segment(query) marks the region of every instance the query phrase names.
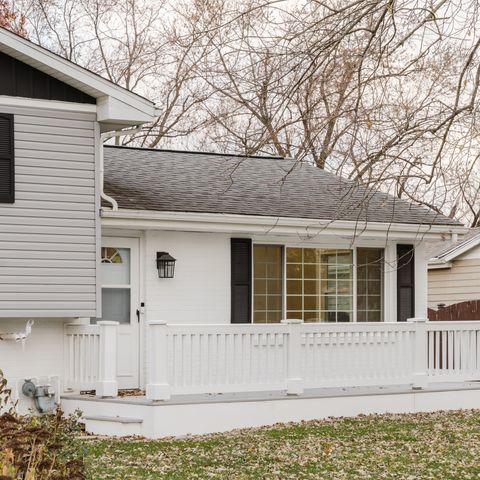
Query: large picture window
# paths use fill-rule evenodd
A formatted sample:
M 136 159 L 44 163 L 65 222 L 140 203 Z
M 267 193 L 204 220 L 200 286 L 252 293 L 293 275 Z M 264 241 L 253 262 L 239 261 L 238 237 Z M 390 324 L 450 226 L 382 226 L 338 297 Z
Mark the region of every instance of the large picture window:
M 253 245 L 253 323 L 275 323 L 285 319 L 299 319 L 305 322 L 353 322 L 356 318 L 357 322 L 374 322 L 383 321 L 383 302 L 384 250 L 380 248 L 366 248 L 348 249 L 285 247 L 278 245 Z

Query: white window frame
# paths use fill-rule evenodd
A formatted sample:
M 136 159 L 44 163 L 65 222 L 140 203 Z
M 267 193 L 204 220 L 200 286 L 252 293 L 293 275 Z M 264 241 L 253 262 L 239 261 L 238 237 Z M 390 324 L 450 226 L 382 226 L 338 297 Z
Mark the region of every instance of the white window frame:
M 282 252 L 283 256 L 282 261 L 282 318 L 286 318 L 287 286 L 287 278 L 286 271 L 287 263 L 286 259 L 287 257 L 286 252 L 287 248 L 307 248 L 330 249 L 341 249 L 352 250 L 353 273 L 352 286 L 353 290 L 352 295 L 352 321 L 347 323 L 357 323 L 357 249 L 361 248 L 384 249 L 383 274 L 381 294 L 381 322 L 385 322 L 387 317 L 385 296 L 387 295 L 386 266 L 386 258 L 388 245 L 354 245 L 356 246 L 326 243 L 318 244 L 310 244 L 280 241 L 256 240 L 252 238 L 252 248 L 251 263 L 252 279 L 251 300 L 252 304 L 251 319 L 251 323 L 254 323 L 254 271 L 254 258 L 253 249 L 255 245 L 272 246 L 282 246 Z

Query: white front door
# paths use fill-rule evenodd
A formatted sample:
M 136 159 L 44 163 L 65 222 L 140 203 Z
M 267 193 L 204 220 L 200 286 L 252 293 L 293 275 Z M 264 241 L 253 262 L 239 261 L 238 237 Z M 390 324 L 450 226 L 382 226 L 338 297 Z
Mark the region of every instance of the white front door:
M 139 305 L 139 239 L 107 237 L 102 239 L 101 261 L 102 309 L 102 320 L 110 320 L 119 322 L 118 335 L 117 379 L 120 389 L 139 388 L 139 318 L 137 312 Z

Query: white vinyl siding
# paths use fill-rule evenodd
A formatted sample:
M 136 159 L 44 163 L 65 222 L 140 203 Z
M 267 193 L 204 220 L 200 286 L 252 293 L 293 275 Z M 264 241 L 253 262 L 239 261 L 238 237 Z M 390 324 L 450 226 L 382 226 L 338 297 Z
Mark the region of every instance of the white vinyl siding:
M 480 259 L 464 259 L 452 261 L 452 267 L 443 269 L 432 269 L 428 271 L 428 300 L 430 308 L 437 308 L 438 304 L 445 304 L 446 306 L 472 300 L 480 300 Z
M 95 171 L 96 119 L 94 113 L 77 112 L 23 107 L 3 106 L 0 98 L 0 112 L 14 114 L 15 144 L 15 203 L 11 205 L 0 205 L 0 317 L 51 317 L 96 316 L 96 260 L 98 219 L 97 214 Z

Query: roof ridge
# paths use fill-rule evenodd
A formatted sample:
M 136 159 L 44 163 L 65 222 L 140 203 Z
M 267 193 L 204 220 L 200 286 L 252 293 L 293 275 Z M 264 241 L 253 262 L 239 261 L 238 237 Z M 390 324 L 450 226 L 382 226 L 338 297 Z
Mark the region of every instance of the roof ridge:
M 237 154 L 227 153 L 213 152 L 193 150 L 186 150 L 166 149 L 154 148 L 138 147 L 123 145 L 104 145 L 104 147 L 111 148 L 125 149 L 146 151 L 157 152 L 162 152 L 181 153 L 201 155 L 212 155 L 226 157 L 244 158 L 263 159 L 290 160 L 295 160 L 292 158 L 277 156 L 255 155 Z

